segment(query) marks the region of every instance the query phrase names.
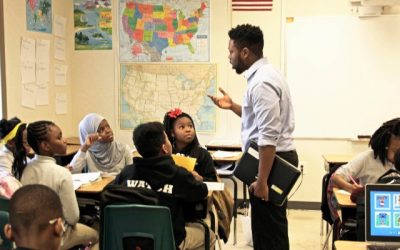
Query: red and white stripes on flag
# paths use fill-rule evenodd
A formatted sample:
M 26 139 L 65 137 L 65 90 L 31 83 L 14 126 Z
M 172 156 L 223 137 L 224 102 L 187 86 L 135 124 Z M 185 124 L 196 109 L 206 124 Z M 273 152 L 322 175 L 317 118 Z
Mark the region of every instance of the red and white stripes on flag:
M 273 4 L 273 0 L 231 0 L 232 4 L 232 11 L 272 11 Z

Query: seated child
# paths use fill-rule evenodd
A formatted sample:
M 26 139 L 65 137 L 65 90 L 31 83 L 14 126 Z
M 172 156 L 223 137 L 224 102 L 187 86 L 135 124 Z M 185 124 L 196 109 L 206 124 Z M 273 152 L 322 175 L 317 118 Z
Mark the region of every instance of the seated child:
M 79 125 L 80 139 L 81 147 L 77 154 L 74 157 L 70 164 L 74 173 L 81 172 L 84 167 L 87 166 L 89 172 L 97 172 L 99 171 L 111 173 L 119 173 L 123 167 L 132 163 L 132 155 L 129 146 L 118 142 L 114 141 L 113 132 L 110 126 L 105 118 L 95 113 L 90 113 L 83 118 Z
M 46 186 L 38 184 L 24 186 L 15 192 L 10 201 L 9 222 L 4 229 L 5 234 L 8 239 L 15 242 L 17 249 L 38 249 L 59 250 L 63 233 L 64 233 L 62 205 L 59 197 L 53 190 Z
M 48 121 L 38 121 L 30 124 L 27 129 L 28 142 L 36 154 L 33 160 L 29 162 L 23 173 L 21 180 L 23 185 L 32 184 L 43 184 L 53 189 L 59 196 L 61 200 L 63 208 L 63 213 L 65 221 L 65 231 L 63 238 L 61 249 L 68 249 L 77 245 L 86 245 L 95 244 L 91 249 L 98 249 L 98 233 L 93 229 L 85 225 L 78 223 L 79 217 L 79 210 L 72 179 L 71 173 L 64 167 L 57 165 L 53 156 L 56 154 L 65 154 L 67 145 L 62 136 L 62 132 L 58 126 L 52 122 Z
M 204 228 L 200 225 L 196 223 L 189 223 L 185 225 L 183 214 L 182 202 L 197 202 L 206 199 L 208 191 L 206 185 L 196 180 L 190 172 L 183 168 L 176 166 L 171 156 L 172 150 L 171 144 L 160 122 L 148 122 L 140 125 L 136 127 L 133 133 L 133 141 L 139 153 L 143 158 L 138 157 L 134 159 L 134 164 L 126 166 L 116 178 L 115 183 L 134 188 L 138 184 L 142 187 L 150 188 L 159 192 L 160 205 L 168 206 L 171 212 L 174 234 L 176 246 L 181 250 L 190 249 L 199 249 L 204 248 Z M 215 234 L 210 230 L 210 245 L 212 250 L 215 242 Z
M 26 165 L 28 160 L 26 155 L 32 150 L 27 142 L 26 124 L 21 122 L 21 120 L 16 117 L 9 120 L 3 119 L 0 122 L 0 135 L 1 141 L 4 145 L 3 148 L 0 152 L 0 170 L 5 170 L 14 175 L 19 180 Z
M 196 163 L 194 171 L 192 173 L 197 180 L 202 181 L 217 181 L 217 176 L 212 157 L 208 151 L 200 146 L 196 133 L 194 122 L 190 115 L 181 111 L 179 108 L 174 108 L 165 114 L 163 125 L 169 140 L 171 141 L 173 149 L 173 153 L 178 153 L 195 158 L 196 158 Z
M 363 152 L 358 155 L 348 163 L 338 168 L 331 178 L 331 183 L 328 188 L 328 202 L 334 222 L 338 217 L 337 210 L 337 206 L 333 198 L 332 192 L 332 188 L 335 187 L 351 192 L 364 186 L 368 183 L 376 183 L 379 177 L 380 177 L 390 169 L 394 169 L 394 158 L 395 154 L 400 148 L 400 117 L 386 122 L 375 131 L 370 140 L 369 145 L 372 148 Z M 356 184 L 353 180 L 357 180 Z

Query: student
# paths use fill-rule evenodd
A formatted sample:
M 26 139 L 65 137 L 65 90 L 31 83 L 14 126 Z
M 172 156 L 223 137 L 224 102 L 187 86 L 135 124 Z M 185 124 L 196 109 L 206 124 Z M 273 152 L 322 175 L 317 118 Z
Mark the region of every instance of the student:
M 89 172 L 97 172 L 99 171 L 111 173 L 119 173 L 123 167 L 132 163 L 132 155 L 129 146 L 115 141 L 114 140 L 113 132 L 109 124 L 105 118 L 95 113 L 90 113 L 83 118 L 79 125 L 80 139 L 81 147 L 77 154 L 74 157 L 70 164 L 74 173 L 81 172 L 84 167 L 87 166 Z
M 206 199 L 208 191 L 206 185 L 196 180 L 190 172 L 183 168 L 176 166 L 171 156 L 172 150 L 171 144 L 160 122 L 148 122 L 140 125 L 136 127 L 133 133 L 133 141 L 139 153 L 143 158 L 135 158 L 133 165 L 126 166 L 116 178 L 115 183 L 134 188 L 137 187 L 145 187 L 150 188 L 159 192 L 160 205 L 167 206 L 171 211 L 175 242 L 177 247 L 182 250 L 189 249 L 204 249 L 204 228 L 200 225 L 196 223 L 187 223 L 186 227 L 181 202 L 198 202 Z M 213 249 L 215 236 L 210 229 L 210 237 L 211 249 Z
M 168 138 L 172 144 L 173 149 L 173 153 L 178 153 L 195 158 L 196 158 L 196 164 L 194 170 L 192 173 L 197 180 L 202 181 L 217 181 L 217 176 L 212 158 L 209 152 L 205 149 L 201 147 L 197 138 L 195 127 L 193 120 L 187 113 L 182 112 L 182 110 L 178 108 L 174 108 L 165 114 L 163 125 Z
M 24 186 L 15 192 L 10 201 L 9 220 L 9 224 L 5 224 L 4 231 L 6 236 L 9 240 L 14 241 L 18 249 L 22 250 L 37 249 L 59 250 L 64 231 L 62 207 L 60 199 L 53 190 L 46 186 L 38 184 Z
M 1 143 L 5 144 L 0 152 L 0 171 L 3 170 L 8 172 L 14 175 L 19 180 L 26 165 L 27 163 L 27 155 L 31 150 L 31 149 L 27 142 L 26 124 L 21 122 L 21 120 L 16 117 L 9 120 L 3 119 L 0 122 L 0 133 Z
M 21 181 L 24 185 L 31 184 L 43 184 L 53 189 L 59 196 L 61 200 L 63 208 L 63 213 L 65 221 L 65 232 L 63 236 L 62 249 L 68 249 L 77 245 L 86 245 L 95 244 L 91 249 L 98 249 L 98 233 L 93 229 L 85 225 L 78 223 L 79 217 L 79 210 L 73 185 L 71 173 L 64 167 L 57 165 L 53 156 L 56 154 L 65 154 L 67 145 L 62 136 L 62 133 L 59 127 L 51 121 L 39 121 L 29 124 L 27 129 L 28 143 L 36 153 L 34 159 L 29 162 L 22 175 Z
M 333 221 L 339 216 L 336 211 L 337 206 L 332 196 L 332 188 L 334 186 L 347 191 L 352 192 L 364 186 L 368 183 L 376 183 L 379 177 L 385 173 L 390 169 L 395 169 L 394 165 L 396 152 L 400 149 L 400 118 L 396 118 L 386 122 L 375 131 L 370 140 L 369 145 L 371 148 L 361 153 L 349 162 L 337 169 L 331 178 L 332 183 L 328 189 L 328 199 Z
M 247 81 L 247 87 L 242 106 L 233 101 L 225 91 L 221 89 L 222 97 L 209 96 L 218 107 L 231 110 L 240 117 L 242 122 L 241 135 L 244 149 L 248 148 L 251 141 L 256 141 L 259 147 L 259 174 L 257 180 L 249 186 L 251 208 L 252 233 L 254 249 L 274 249 L 289 250 L 288 225 L 286 210 L 287 206 L 286 202 L 280 207 L 268 202 L 269 190 L 267 181 L 276 154 L 296 166 L 298 162 L 298 158 L 293 141 L 294 121 L 294 113 L 289 88 L 282 76 L 263 56 L 263 48 L 264 44 L 263 33 L 259 27 L 246 24 L 231 29 L 228 34 L 230 39 L 228 47 L 230 63 L 237 74 L 243 73 Z

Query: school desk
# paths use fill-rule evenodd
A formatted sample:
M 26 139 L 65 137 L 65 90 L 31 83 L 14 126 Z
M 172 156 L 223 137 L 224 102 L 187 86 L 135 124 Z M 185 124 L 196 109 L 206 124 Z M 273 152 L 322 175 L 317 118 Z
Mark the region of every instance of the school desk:
M 337 240 L 339 241 L 335 241 L 334 245 L 336 250 L 366 250 L 367 243 L 366 242 L 356 241 L 349 241 Z
M 234 156 L 228 157 L 215 157 L 214 154 L 216 151 L 212 150 L 208 150 L 214 161 L 216 166 L 217 173 L 220 178 L 228 179 L 232 181 L 234 190 L 233 194 L 234 202 L 234 208 L 233 212 L 234 220 L 234 238 L 233 245 L 236 245 L 237 239 L 237 209 L 238 205 L 237 198 L 237 192 L 238 188 L 237 186 L 237 182 L 233 174 L 233 170 L 237 161 L 241 159 L 242 153 L 240 150 L 234 150 L 239 153 L 238 154 Z M 246 185 L 243 184 L 243 196 L 245 203 L 247 200 L 247 194 Z M 228 169 L 224 170 L 218 169 L 218 165 L 230 165 L 232 166 Z M 217 149 L 220 150 L 222 149 Z
M 76 190 L 76 193 L 88 193 L 97 194 L 102 192 L 105 186 L 106 186 L 113 181 L 114 181 L 115 177 L 116 176 L 111 176 L 107 177 L 103 177 L 100 179 L 90 183 L 84 184 Z
M 349 162 L 354 156 L 354 154 L 324 154 L 322 156 L 324 160 L 324 167 L 327 172 L 331 172 L 334 171 L 340 166 Z
M 339 207 L 342 208 L 356 208 L 356 203 L 352 202 L 350 198 L 350 194 L 340 189 L 336 188 L 334 188 L 333 191 L 335 197 L 338 202 Z
M 205 145 L 206 149 L 210 151 L 222 150 L 229 151 L 241 151 L 241 146 L 243 145 L 236 143 L 228 143 L 230 144 L 224 143 L 220 143 L 216 142 L 216 143 L 211 142 L 211 143 Z
M 340 220 L 344 225 L 355 230 L 356 226 L 354 222 L 356 217 L 356 203 L 352 202 L 350 198 L 350 194 L 340 189 L 336 188 L 333 189 L 333 194 L 335 198 L 337 201 L 339 208 L 339 212 L 338 210 Z M 333 232 L 337 232 L 337 223 L 333 223 Z M 335 243 L 337 239 L 334 236 L 333 240 Z

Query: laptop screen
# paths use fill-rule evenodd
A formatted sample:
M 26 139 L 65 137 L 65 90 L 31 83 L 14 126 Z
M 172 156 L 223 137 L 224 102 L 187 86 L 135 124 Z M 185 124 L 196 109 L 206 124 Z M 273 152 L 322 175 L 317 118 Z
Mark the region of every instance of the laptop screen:
M 365 213 L 366 236 L 366 241 L 400 242 L 400 185 L 390 184 L 368 184 L 366 187 Z

